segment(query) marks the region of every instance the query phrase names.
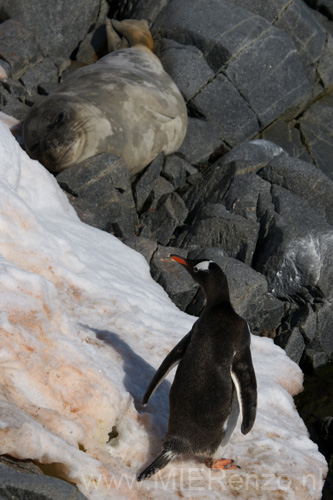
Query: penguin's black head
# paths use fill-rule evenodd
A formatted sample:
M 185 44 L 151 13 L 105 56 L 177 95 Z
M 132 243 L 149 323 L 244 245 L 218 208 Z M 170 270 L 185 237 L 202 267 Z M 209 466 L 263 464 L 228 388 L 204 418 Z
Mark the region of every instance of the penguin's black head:
M 219 300 L 229 300 L 229 291 L 227 279 L 223 271 L 214 261 L 206 259 L 185 259 L 171 253 L 170 257 L 177 262 L 184 266 L 185 268 L 196 282 L 200 285 L 206 294 L 207 302 Z

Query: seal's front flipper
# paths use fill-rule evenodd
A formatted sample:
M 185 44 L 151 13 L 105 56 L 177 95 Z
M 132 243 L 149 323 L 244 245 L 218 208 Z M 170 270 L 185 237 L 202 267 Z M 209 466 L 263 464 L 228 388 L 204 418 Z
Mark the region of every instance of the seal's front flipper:
M 112 18 L 112 25 L 114 29 L 119 34 L 123 36 L 127 40 L 129 48 L 138 45 L 143 45 L 152 51 L 153 45 L 153 40 L 146 20 L 134 20 L 130 19 L 128 20 L 118 21 Z
M 187 348 L 191 339 L 192 329 L 170 352 L 164 360 L 158 369 L 149 385 L 147 390 L 143 398 L 142 404 L 145 405 L 147 404 L 150 398 L 155 391 L 163 380 L 174 366 L 176 366 L 184 355 Z
M 108 53 L 113 52 L 120 49 L 129 47 L 129 45 L 127 39 L 123 37 L 120 37 L 117 32 L 114 28 L 110 19 L 106 18 L 106 31 L 107 41 Z

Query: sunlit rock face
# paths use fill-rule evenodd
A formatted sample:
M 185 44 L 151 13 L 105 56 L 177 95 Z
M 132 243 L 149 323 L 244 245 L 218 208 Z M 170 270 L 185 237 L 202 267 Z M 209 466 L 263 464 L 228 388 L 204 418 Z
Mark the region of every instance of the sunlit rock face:
M 191 457 L 176 461 L 148 481 L 136 483 L 135 476 L 159 451 L 168 422 L 168 395 L 173 373 L 161 385 L 146 408 L 141 407 L 141 399 L 155 370 L 167 353 L 192 326 L 194 318 L 179 311 L 171 302 L 162 288 L 151 279 L 148 266 L 142 256 L 127 247 L 111 235 L 81 223 L 54 179 L 40 164 L 29 159 L 19 147 L 5 126 L 0 124 L 0 321 L 1 334 L 0 355 L 0 453 L 24 459 L 29 458 L 43 465 L 45 471 L 74 483 L 90 499 L 177 499 L 181 496 L 193 499 L 267 498 L 300 499 L 320 499 L 323 478 L 327 470 L 325 460 L 308 437 L 304 424 L 295 410 L 292 397 L 302 389 L 302 372 L 270 339 L 252 337 L 253 359 L 258 381 L 258 414 L 253 430 L 244 437 L 238 427 L 224 453 L 242 467 L 236 471 L 212 471 L 206 468 L 202 458 Z

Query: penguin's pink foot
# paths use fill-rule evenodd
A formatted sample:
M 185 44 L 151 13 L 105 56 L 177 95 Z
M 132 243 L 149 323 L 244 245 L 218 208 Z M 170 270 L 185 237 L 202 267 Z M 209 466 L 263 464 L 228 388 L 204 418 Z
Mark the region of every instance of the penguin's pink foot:
M 228 469 L 236 469 L 240 468 L 239 466 L 235 465 L 234 464 L 234 460 L 221 458 L 223 459 L 219 459 L 207 458 L 205 462 L 206 466 L 212 469 L 219 469 L 223 470 Z

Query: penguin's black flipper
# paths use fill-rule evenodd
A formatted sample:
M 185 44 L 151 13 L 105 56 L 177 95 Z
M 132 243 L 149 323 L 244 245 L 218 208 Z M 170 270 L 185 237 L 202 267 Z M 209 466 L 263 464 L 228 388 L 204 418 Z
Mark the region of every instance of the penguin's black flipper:
M 156 372 L 152 380 L 149 385 L 143 398 L 142 404 L 146 405 L 152 395 L 169 372 L 181 359 L 183 357 L 189 343 L 190 342 L 193 329 L 170 351 Z
M 150 477 L 154 474 L 159 470 L 165 467 L 172 459 L 176 457 L 176 453 L 175 453 L 171 451 L 163 450 L 159 456 L 142 472 L 138 475 L 137 480 L 137 481 L 141 481 L 146 479 Z
M 256 417 L 257 399 L 257 387 L 256 378 L 252 362 L 250 347 L 248 346 L 241 351 L 235 353 L 232 365 L 231 374 L 237 393 L 242 419 L 241 430 L 243 434 L 247 434 L 253 426 Z

